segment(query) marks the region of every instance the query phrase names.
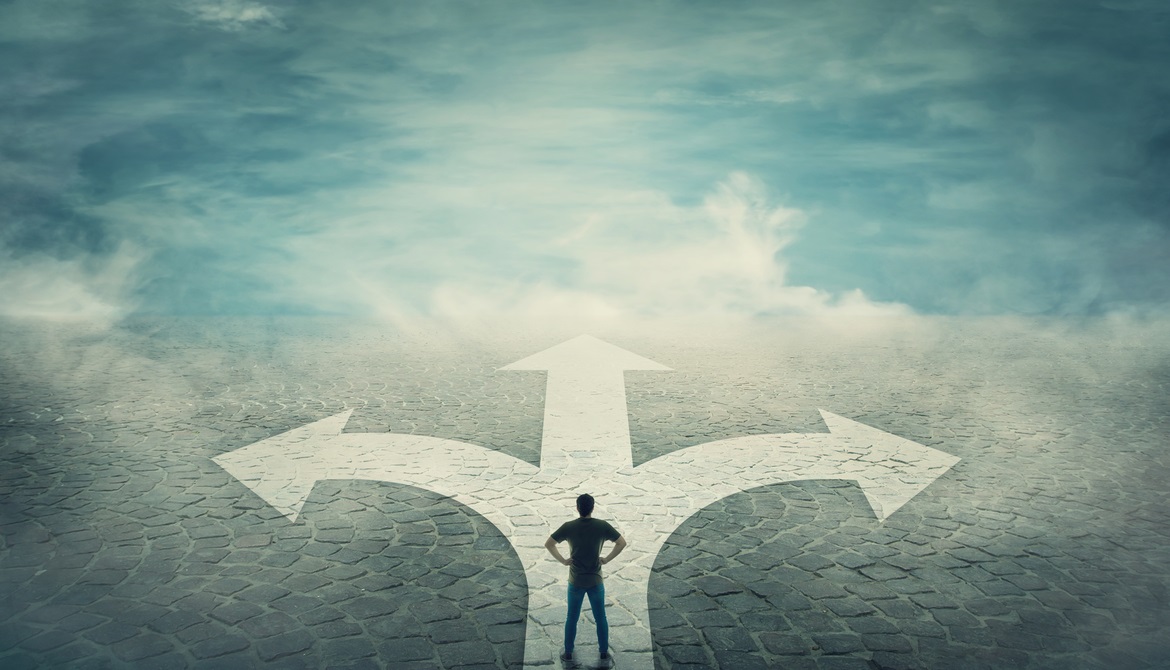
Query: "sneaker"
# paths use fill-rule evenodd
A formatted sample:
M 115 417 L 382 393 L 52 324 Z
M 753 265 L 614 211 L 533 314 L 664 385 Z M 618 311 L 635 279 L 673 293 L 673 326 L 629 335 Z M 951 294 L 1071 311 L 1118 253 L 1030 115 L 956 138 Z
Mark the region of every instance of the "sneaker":
M 607 653 L 601 655 L 599 659 L 598 668 L 608 669 L 614 667 L 614 661 L 612 653 Z
M 562 652 L 559 657 L 561 661 L 569 662 L 573 662 L 573 655 L 571 651 L 562 650 Z

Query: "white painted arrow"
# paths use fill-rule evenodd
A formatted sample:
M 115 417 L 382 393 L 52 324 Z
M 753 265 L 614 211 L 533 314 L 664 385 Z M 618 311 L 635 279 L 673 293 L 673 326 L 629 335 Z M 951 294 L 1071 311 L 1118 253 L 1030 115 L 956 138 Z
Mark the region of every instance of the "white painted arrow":
M 611 625 L 611 646 L 621 655 L 623 668 L 653 668 L 647 597 L 648 582 L 657 553 L 670 534 L 697 511 L 728 495 L 775 483 L 809 479 L 842 479 L 858 481 L 879 520 L 885 519 L 957 462 L 958 458 L 822 410 L 829 433 L 760 435 L 734 438 L 688 447 L 632 468 L 623 370 L 670 369 L 588 336 L 581 336 L 501 369 L 549 371 L 540 469 L 500 452 L 457 441 L 423 436 L 381 433 L 343 433 L 352 409 L 214 458 L 217 463 L 293 521 L 317 480 L 365 479 L 406 484 L 438 492 L 467 505 L 496 526 L 509 539 L 524 567 L 529 590 L 525 666 L 550 665 L 561 645 L 564 616 L 564 569 L 544 551 L 543 543 L 551 531 L 574 514 L 573 501 L 580 492 L 591 492 L 599 501 L 594 515 L 611 521 L 630 543 L 625 553 L 607 569 L 606 586 Z M 583 626 L 577 645 L 587 655 L 592 633 Z
M 615 472 L 632 466 L 624 377 L 624 370 L 646 370 L 669 371 L 669 368 L 587 335 L 583 335 L 506 366 L 500 370 L 548 370 L 541 452 L 541 469 L 561 469 L 589 470 L 598 474 Z
M 457 441 L 425 436 L 385 433 L 342 433 L 353 409 L 341 413 L 216 457 L 214 461 L 250 488 L 272 506 L 295 521 L 315 482 L 323 480 L 366 480 L 394 482 L 426 488 L 468 503 L 479 498 L 476 493 L 485 491 L 488 498 L 495 498 L 493 491 L 520 482 L 528 482 L 539 470 L 530 464 L 500 452 Z

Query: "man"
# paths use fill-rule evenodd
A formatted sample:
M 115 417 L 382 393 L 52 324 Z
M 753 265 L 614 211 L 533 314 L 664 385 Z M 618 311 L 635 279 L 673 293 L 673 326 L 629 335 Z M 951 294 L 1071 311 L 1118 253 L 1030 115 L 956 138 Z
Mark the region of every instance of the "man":
M 596 624 L 601 667 L 612 667 L 613 663 L 608 647 L 608 625 L 604 603 L 604 588 L 600 566 L 609 563 L 627 547 L 627 541 L 607 522 L 592 518 L 595 501 L 590 494 L 581 494 L 576 501 L 579 518 L 561 525 L 546 541 L 545 546 L 556 560 L 570 567 L 568 590 L 568 610 L 565 628 L 564 650 L 561 656 L 562 661 L 572 661 L 578 622 L 584 598 L 588 596 Z M 570 558 L 564 558 L 557 547 L 557 543 L 568 540 L 570 548 Z M 614 546 L 606 557 L 600 557 L 601 547 L 605 541 L 615 542 Z

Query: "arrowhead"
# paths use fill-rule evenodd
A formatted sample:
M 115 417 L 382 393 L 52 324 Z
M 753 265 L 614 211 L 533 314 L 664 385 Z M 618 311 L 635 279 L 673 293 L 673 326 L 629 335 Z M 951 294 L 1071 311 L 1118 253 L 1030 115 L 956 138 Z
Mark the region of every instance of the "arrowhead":
M 883 521 L 923 490 L 961 459 L 954 456 L 820 409 L 822 416 L 832 435 L 844 439 L 853 453 L 859 467 L 857 480 L 879 520 Z
M 672 369 L 591 336 L 584 334 L 503 367 L 499 370 L 541 370 L 556 371 L 579 370 L 650 370 L 667 371 Z
M 353 410 L 343 412 L 218 456 L 211 459 L 262 498 L 270 505 L 294 521 L 316 481 L 315 477 L 302 477 L 300 472 L 302 463 L 306 465 L 318 459 L 321 446 L 327 440 L 340 434 L 347 422 Z

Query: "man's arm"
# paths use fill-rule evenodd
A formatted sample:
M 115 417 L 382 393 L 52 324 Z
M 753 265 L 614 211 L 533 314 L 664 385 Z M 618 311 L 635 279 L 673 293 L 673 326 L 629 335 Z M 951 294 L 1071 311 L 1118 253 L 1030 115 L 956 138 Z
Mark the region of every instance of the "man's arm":
M 554 558 L 563 565 L 569 565 L 570 561 L 562 556 L 557 545 L 557 541 L 551 536 L 545 541 L 545 547 Z
M 608 555 L 599 560 L 603 565 L 607 564 L 622 552 L 627 545 L 627 542 L 623 536 L 620 535 L 615 542 L 615 545 Z

